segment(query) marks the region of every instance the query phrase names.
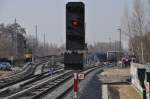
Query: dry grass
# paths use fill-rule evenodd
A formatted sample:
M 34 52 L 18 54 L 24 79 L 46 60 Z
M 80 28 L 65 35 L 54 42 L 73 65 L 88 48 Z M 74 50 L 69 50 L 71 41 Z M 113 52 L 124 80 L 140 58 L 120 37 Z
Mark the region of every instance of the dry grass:
M 113 76 L 130 76 L 130 69 L 128 68 L 126 69 L 108 69 L 101 73 L 101 75 L 105 75 L 110 76 L 108 75 Z
M 130 85 L 110 85 L 111 88 L 115 90 L 116 90 L 119 95 L 120 96 L 116 98 L 120 99 L 141 99 L 141 97 L 137 91 Z M 103 71 L 105 72 L 101 73 L 101 75 L 105 75 L 109 77 L 110 76 L 130 76 L 130 68 L 126 68 L 128 69 L 108 69 Z M 109 99 L 114 99 L 114 96 L 113 96 Z
M 118 91 L 120 98 L 118 99 L 141 99 L 141 97 L 137 91 L 130 85 L 110 85 L 110 86 Z M 113 99 L 112 97 L 111 99 Z
M 11 71 L 0 71 L 0 79 L 2 79 L 9 76 L 13 74 L 13 72 Z

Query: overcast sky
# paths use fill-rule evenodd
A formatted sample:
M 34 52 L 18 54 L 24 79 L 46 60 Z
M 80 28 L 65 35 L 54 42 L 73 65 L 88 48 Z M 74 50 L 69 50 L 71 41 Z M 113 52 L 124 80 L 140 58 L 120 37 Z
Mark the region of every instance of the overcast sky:
M 0 0 L 0 23 L 4 23 L 8 24 L 9 23 L 13 23 L 15 18 L 16 18 L 18 23 L 22 26 L 26 28 L 28 34 L 31 34 L 35 36 L 35 26 L 37 23 L 38 27 L 38 39 L 43 40 L 43 34 L 46 33 L 46 38 L 47 42 L 52 43 L 56 43 L 60 45 L 60 44 L 65 43 L 65 6 L 66 2 L 71 1 L 79 1 L 77 0 Z M 108 42 L 110 37 L 112 42 L 119 39 L 119 34 L 117 30 L 120 27 L 121 23 L 121 18 L 123 14 L 125 4 L 132 5 L 132 0 L 79 0 L 85 2 L 86 18 L 86 41 L 89 43 L 98 42 L 96 41 L 103 42 Z M 128 45 L 123 45 L 126 46 Z

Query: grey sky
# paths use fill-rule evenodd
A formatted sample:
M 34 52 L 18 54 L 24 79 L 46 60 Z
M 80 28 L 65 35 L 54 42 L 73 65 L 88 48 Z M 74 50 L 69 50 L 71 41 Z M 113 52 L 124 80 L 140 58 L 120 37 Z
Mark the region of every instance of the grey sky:
M 0 0 L 0 23 L 4 22 L 5 24 L 14 22 L 14 19 L 17 18 L 17 22 L 21 24 L 22 26 L 26 28 L 27 32 L 30 34 L 35 35 L 35 26 L 37 23 L 38 27 L 38 34 L 39 34 L 38 38 L 43 41 L 43 37 L 44 31 L 46 34 L 46 40 L 51 43 L 56 43 L 60 45 L 61 44 L 65 42 L 65 5 L 67 1 L 80 1 L 78 0 Z M 117 30 L 118 29 L 121 23 L 121 18 L 123 14 L 124 8 L 125 3 L 131 5 L 132 0 L 79 0 L 85 2 L 86 10 L 86 39 L 88 43 L 91 43 L 99 41 L 106 42 L 104 41 L 108 42 L 109 41 L 109 37 L 111 37 L 111 41 L 118 40 L 119 36 L 117 35 L 119 34 Z

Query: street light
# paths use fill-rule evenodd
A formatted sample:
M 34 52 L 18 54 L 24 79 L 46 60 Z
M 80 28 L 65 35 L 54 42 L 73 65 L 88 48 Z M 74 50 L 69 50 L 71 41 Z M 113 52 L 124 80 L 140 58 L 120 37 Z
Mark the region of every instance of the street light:
M 122 31 L 120 27 L 119 30 L 118 28 L 119 33 L 120 45 L 120 53 L 121 51 L 121 37 Z
M 116 29 L 119 31 L 119 36 L 120 42 L 119 47 L 120 53 L 119 51 L 120 55 L 119 53 L 119 59 L 121 59 L 121 50 L 122 52 L 121 43 L 121 36 L 122 32 L 121 28 Z

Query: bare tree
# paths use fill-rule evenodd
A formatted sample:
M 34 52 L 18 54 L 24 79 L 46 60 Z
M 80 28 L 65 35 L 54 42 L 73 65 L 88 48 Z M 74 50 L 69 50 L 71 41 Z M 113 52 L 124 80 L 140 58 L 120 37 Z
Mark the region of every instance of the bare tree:
M 88 45 L 88 51 L 93 53 L 94 52 L 99 52 L 106 53 L 108 51 L 119 51 L 120 47 L 120 42 L 118 41 L 114 41 L 116 42 L 108 42 L 110 43 L 106 42 L 96 42 L 93 44 Z
M 9 57 L 13 56 L 17 59 L 18 58 L 23 58 L 24 56 L 24 38 L 26 37 L 22 36 L 26 33 L 25 29 L 20 26 L 20 24 L 16 23 L 12 23 L 14 24 L 3 25 L 5 24 L 0 24 L 0 42 L 1 40 L 0 45 L 0 56 L 4 58 L 11 58 Z M 20 52 L 17 54 L 14 52 L 16 51 L 18 50 Z M 16 41 L 19 41 L 17 45 L 16 42 Z M 15 37 L 17 34 L 18 38 Z
M 144 7 L 144 2 L 141 0 L 134 0 L 133 7 L 133 9 L 131 13 L 129 15 L 128 9 L 126 12 L 125 10 L 126 23 L 123 24 L 127 27 L 125 29 L 129 37 L 129 41 L 130 45 L 129 43 L 130 46 L 128 47 L 132 47 L 130 49 L 134 52 L 139 59 L 141 63 L 144 63 L 145 61 L 144 54 L 145 56 L 145 49 L 143 41 L 143 38 L 146 32 L 145 28 L 146 26 L 145 12 Z

